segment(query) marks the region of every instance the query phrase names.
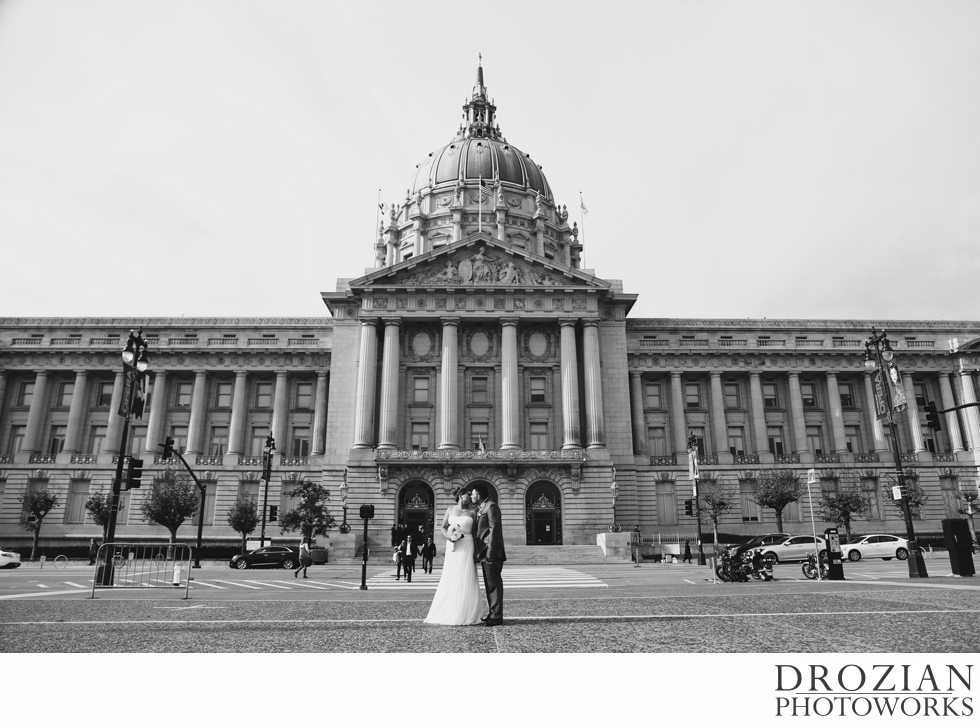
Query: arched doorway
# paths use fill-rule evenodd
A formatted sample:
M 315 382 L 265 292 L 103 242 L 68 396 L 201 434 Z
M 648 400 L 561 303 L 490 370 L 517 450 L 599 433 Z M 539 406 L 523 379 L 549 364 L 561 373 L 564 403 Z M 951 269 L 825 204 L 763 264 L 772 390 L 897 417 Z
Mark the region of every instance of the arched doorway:
M 562 535 L 561 496 L 559 490 L 551 481 L 539 481 L 528 487 L 525 498 L 526 516 L 526 539 L 527 545 L 562 545 Z
M 487 481 L 483 480 L 475 480 L 477 481 L 472 481 L 462 487 L 462 493 L 468 493 L 476 484 L 483 484 L 488 491 L 490 499 L 499 506 L 499 500 L 498 493 L 495 487 Z
M 424 542 L 426 537 L 433 536 L 434 526 L 434 506 L 435 498 L 432 490 L 424 481 L 415 481 L 407 484 L 399 491 L 398 504 L 397 524 L 405 527 L 407 531 L 413 538 L 420 537 L 419 541 Z

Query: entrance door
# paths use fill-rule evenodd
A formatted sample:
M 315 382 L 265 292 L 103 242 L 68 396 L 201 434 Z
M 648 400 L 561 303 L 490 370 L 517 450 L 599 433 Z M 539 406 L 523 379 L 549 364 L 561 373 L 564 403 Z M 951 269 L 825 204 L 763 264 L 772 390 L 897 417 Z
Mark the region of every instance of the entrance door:
M 546 544 L 556 544 L 557 520 L 554 510 L 531 510 L 531 541 L 528 543 L 537 545 Z
M 426 483 L 419 481 L 407 484 L 401 491 L 399 495 L 399 506 L 397 523 L 406 527 L 406 531 L 419 544 L 423 543 L 427 537 L 433 536 L 434 524 L 434 502 L 435 498 L 432 490 Z
M 529 487 L 525 498 L 526 514 L 526 544 L 531 545 L 561 545 L 562 541 L 561 518 L 561 499 L 560 492 L 556 486 L 549 481 L 539 481 Z

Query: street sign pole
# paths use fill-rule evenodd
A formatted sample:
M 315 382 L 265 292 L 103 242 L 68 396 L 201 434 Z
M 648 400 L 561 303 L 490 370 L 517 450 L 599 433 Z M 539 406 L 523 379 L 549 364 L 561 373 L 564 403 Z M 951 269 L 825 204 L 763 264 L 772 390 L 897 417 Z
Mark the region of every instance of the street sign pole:
M 697 530 L 699 561 L 699 566 L 706 566 L 706 560 L 704 552 L 702 534 L 702 524 L 700 516 L 701 511 L 698 487 L 699 476 L 696 439 L 692 431 L 689 435 L 688 439 L 689 451 L 689 476 L 692 482 L 695 505 L 695 512 L 697 523 Z M 714 542 L 714 547 L 717 552 L 718 542 Z
M 813 509 L 811 485 L 816 483 L 817 478 L 816 469 L 810 468 L 807 472 L 807 488 L 810 512 L 811 526 L 813 536 L 816 560 L 815 564 L 817 573 L 819 578 L 820 567 L 819 556 L 819 549 L 815 529 L 814 509 Z

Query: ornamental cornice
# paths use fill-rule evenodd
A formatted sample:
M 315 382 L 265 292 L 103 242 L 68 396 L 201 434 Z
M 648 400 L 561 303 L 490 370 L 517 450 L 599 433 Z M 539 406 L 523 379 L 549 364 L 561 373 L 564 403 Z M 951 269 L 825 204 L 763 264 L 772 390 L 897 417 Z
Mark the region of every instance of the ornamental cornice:
M 148 330 L 155 327 L 222 327 L 237 326 L 246 327 L 261 326 L 265 327 L 276 326 L 304 326 L 329 327 L 332 323 L 332 317 L 301 318 L 275 317 L 218 318 L 214 317 L 195 318 L 179 317 L 151 318 L 119 318 L 91 317 L 81 318 L 59 317 L 12 318 L 0 318 L 0 327 L 37 326 L 89 326 L 100 327 L 115 326 L 136 328 L 141 325 Z
M 540 465 L 549 463 L 564 464 L 575 461 L 585 461 L 583 449 L 553 450 L 487 450 L 483 451 L 462 449 L 426 450 L 378 449 L 375 453 L 375 461 L 389 464 L 417 464 L 421 462 L 451 462 L 455 464 L 465 464 L 480 465 L 489 462 L 533 462 Z
M 921 321 L 889 320 L 883 321 L 849 320 L 750 319 L 706 319 L 684 318 L 632 318 L 627 320 L 627 328 L 645 328 L 658 329 L 674 327 L 690 328 L 763 329 L 784 328 L 790 330 L 823 328 L 832 330 L 839 329 L 853 329 L 869 332 L 872 326 L 890 331 L 901 330 L 956 330 L 971 329 L 980 331 L 980 321 Z
M 207 352 L 195 352 L 156 350 L 151 348 L 152 358 L 151 372 L 198 371 L 214 372 L 218 370 L 232 372 L 262 370 L 274 371 L 285 370 L 289 372 L 318 370 L 328 368 L 331 363 L 331 352 L 272 354 L 265 353 Z M 115 371 L 120 369 L 121 360 L 117 351 L 66 353 L 58 351 L 28 351 L 5 350 L 0 353 L 0 363 L 6 370 L 37 370 L 48 371 L 52 369 L 97 371 L 101 369 Z
M 791 353 L 776 355 L 769 353 L 755 355 L 743 353 L 735 355 L 728 353 L 691 354 L 681 352 L 674 354 L 639 352 L 630 351 L 627 368 L 641 372 L 676 371 L 691 373 L 708 372 L 719 369 L 723 372 L 737 372 L 741 370 L 762 373 L 768 371 L 781 373 L 790 370 L 821 372 L 831 370 L 837 372 L 865 372 L 863 352 L 844 353 L 837 351 L 826 351 L 822 355 Z M 903 352 L 895 355 L 901 369 L 919 371 L 954 372 L 955 362 L 945 355 L 924 354 L 917 351 Z M 972 357 L 974 363 L 966 361 L 966 365 L 980 364 L 980 354 Z

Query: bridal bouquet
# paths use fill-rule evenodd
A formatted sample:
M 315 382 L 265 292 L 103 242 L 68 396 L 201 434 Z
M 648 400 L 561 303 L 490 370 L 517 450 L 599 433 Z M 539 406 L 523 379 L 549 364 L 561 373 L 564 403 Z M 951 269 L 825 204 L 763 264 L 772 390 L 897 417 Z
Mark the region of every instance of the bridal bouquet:
M 455 551 L 456 546 L 456 542 L 465 537 L 458 525 L 451 525 L 447 532 L 447 536 L 452 546 L 452 550 Z

